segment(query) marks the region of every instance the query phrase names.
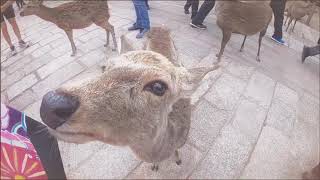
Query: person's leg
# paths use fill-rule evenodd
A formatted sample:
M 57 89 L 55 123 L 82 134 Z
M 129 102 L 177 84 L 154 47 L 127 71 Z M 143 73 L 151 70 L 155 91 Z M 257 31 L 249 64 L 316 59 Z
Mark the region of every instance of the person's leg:
M 148 0 L 145 0 L 146 4 L 147 10 L 150 10 L 150 6 L 149 5 Z
M 140 22 L 140 18 L 139 20 L 140 17 L 138 13 L 139 12 L 138 8 L 134 2 L 136 0 L 133 0 L 135 10 L 136 16 L 136 21 L 132 26 L 128 28 L 129 31 L 138 30 L 141 28 L 137 23 L 138 22 Z
M 189 8 L 190 8 L 192 4 L 192 0 L 187 0 L 185 6 L 184 5 L 184 10 L 185 14 L 189 14 L 190 12 L 189 13 Z
M 137 38 L 142 38 L 146 32 L 148 32 L 150 28 L 150 24 L 148 12 L 146 5 L 144 0 L 133 0 L 133 2 L 136 8 L 137 14 L 137 23 L 136 21 L 137 26 L 141 28 L 140 33 L 138 33 Z
M 11 47 L 14 47 L 11 40 L 10 36 L 8 32 L 6 23 L 7 22 L 3 21 L 1 23 L 1 30 L 4 38 L 7 43 L 11 49 Z
M 272 37 L 277 40 L 281 40 L 282 42 L 282 38 L 283 34 L 282 31 L 284 16 L 284 12 L 285 8 L 286 0 L 277 0 L 277 2 L 274 0 L 274 1 L 271 5 L 273 11 L 274 17 L 274 33 Z
M 204 20 L 209 13 L 213 8 L 215 4 L 215 0 L 205 0 L 203 4 L 201 6 L 198 12 L 194 18 L 193 17 L 191 25 L 198 28 L 205 29 L 206 27 L 202 24 Z M 200 25 L 204 26 L 202 28 L 200 26 L 198 27 L 198 25 Z
M 313 47 L 309 47 L 305 46 L 303 47 L 302 58 L 302 63 L 304 63 L 305 59 L 310 56 L 314 56 L 320 54 L 320 44 L 317 45 Z
M 191 18 L 192 20 L 196 15 L 198 13 L 199 1 L 200 0 L 192 0 L 191 4 L 192 2 L 192 7 L 191 5 L 192 9 L 192 13 Z

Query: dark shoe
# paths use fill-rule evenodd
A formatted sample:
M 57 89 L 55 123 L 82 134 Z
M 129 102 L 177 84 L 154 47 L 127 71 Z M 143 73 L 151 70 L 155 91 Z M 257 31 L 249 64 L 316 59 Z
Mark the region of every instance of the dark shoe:
M 128 31 L 132 31 L 142 29 L 140 28 L 139 28 L 135 25 L 137 24 L 133 24 L 132 26 L 128 28 Z
M 190 22 L 191 27 L 201 29 L 205 29 L 208 27 L 202 24 L 195 24 L 191 22 L 191 24 Z
M 13 47 L 10 47 L 10 51 L 7 56 L 7 58 L 9 58 L 18 54 L 17 53 L 15 46 L 11 46 Z
M 190 13 L 188 9 L 185 9 L 184 12 L 186 14 L 190 14 Z
M 144 29 L 140 30 L 141 31 L 137 34 L 136 38 L 139 39 L 143 38 L 145 34 L 150 30 L 148 29 Z
M 309 51 L 308 47 L 304 46 L 303 48 L 302 55 L 302 60 L 301 58 L 302 62 L 303 63 L 304 63 L 306 58 L 310 55 L 308 55 L 309 53 L 308 49 Z
M 19 47 L 22 48 L 26 48 L 30 47 L 30 45 L 22 40 L 20 41 L 19 42 Z

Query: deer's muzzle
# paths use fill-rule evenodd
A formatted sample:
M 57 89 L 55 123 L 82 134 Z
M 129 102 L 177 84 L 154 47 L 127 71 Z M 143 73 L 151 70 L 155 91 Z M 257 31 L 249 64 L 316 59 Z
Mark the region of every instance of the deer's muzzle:
M 78 108 L 80 104 L 78 97 L 59 91 L 50 91 L 43 97 L 42 102 L 40 109 L 40 115 L 44 123 L 48 125 L 50 128 L 55 129 L 60 126 L 67 121 Z

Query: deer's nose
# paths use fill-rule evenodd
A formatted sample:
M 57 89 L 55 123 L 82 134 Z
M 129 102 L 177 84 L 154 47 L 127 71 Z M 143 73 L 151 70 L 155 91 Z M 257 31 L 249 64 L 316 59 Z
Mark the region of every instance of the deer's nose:
M 55 129 L 60 126 L 67 121 L 78 108 L 80 104 L 78 98 L 72 95 L 59 91 L 50 91 L 43 97 L 42 102 L 40 109 L 40 115 L 44 123 L 48 125 L 50 128 Z

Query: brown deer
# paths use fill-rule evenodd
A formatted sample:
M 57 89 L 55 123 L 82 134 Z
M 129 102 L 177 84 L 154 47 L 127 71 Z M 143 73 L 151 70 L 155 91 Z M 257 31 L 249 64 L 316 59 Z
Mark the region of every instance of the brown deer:
M 289 28 L 293 20 L 294 20 L 294 24 L 291 30 L 293 32 L 297 21 L 301 19 L 305 16 L 311 14 L 313 10 L 313 4 L 312 2 L 298 1 L 292 1 L 287 7 L 287 17 L 285 21 L 284 25 L 286 25 L 289 18 L 289 20 L 286 30 L 287 32 Z
M 272 10 L 270 6 L 270 1 L 247 1 L 234 0 L 230 1 L 220 1 L 217 7 L 217 24 L 221 29 L 223 33 L 223 36 L 220 50 L 218 55 L 217 53 L 218 61 L 220 61 L 227 43 L 230 39 L 232 33 L 236 33 L 245 35 L 240 51 L 242 51 L 244 47 L 245 42 L 248 35 L 253 35 L 260 32 L 259 39 L 259 44 L 257 56 L 256 60 L 260 62 L 260 54 L 261 42 L 263 37 L 266 33 L 267 27 L 271 20 L 272 16 Z
M 158 170 L 158 163 L 175 154 L 177 165 L 181 163 L 177 150 L 185 144 L 190 127 L 190 119 L 191 113 L 190 96 L 199 85 L 202 78 L 209 72 L 215 70 L 219 66 L 194 68 L 187 70 L 184 66 L 179 66 L 180 62 L 174 57 L 175 53 L 168 30 L 161 28 L 152 28 L 147 39 L 144 43 L 145 50 L 136 50 L 133 44 L 137 40 L 130 42 L 129 38 L 122 37 L 121 49 L 123 53 L 117 57 L 109 59 L 102 75 L 91 81 L 62 88 L 47 93 L 43 98 L 40 110 L 41 119 L 49 126 L 51 133 L 61 139 L 69 142 L 80 143 L 97 140 L 114 145 L 129 146 L 138 158 L 146 162 L 153 163 L 152 170 Z
M 114 28 L 108 21 L 110 17 L 109 12 L 108 3 L 106 0 L 102 1 L 97 0 L 89 1 L 78 0 L 71 2 L 66 3 L 54 8 L 50 8 L 43 5 L 43 0 L 32 0 L 28 3 L 20 14 L 22 16 L 35 15 L 47 21 L 51 22 L 55 24 L 60 28 L 64 30 L 67 35 L 72 47 L 72 52 L 71 56 L 75 56 L 77 51 L 73 38 L 73 29 L 82 29 L 88 27 L 94 23 L 99 26 L 106 30 L 107 42 L 105 46 L 109 46 L 109 37 L 110 31 L 112 36 L 114 45 L 113 51 L 117 49 L 117 44 L 115 35 Z

